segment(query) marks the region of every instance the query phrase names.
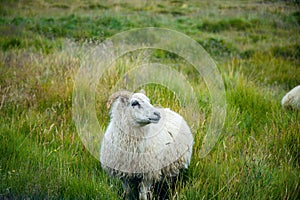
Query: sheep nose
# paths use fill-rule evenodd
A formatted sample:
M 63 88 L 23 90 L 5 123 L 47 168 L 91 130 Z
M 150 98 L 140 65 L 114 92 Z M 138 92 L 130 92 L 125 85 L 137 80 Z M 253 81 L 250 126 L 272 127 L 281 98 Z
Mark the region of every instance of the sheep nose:
M 159 120 L 161 118 L 160 113 L 156 111 L 153 113 L 153 114 L 157 116 Z

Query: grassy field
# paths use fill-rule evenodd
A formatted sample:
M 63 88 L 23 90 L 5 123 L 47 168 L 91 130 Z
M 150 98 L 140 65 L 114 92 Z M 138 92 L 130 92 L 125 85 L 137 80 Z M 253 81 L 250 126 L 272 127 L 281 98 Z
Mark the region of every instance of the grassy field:
M 179 182 L 173 195 L 173 199 L 300 199 L 300 112 L 285 111 L 281 108 L 280 100 L 287 91 L 300 83 L 300 17 L 299 0 L 274 1 L 252 1 L 248 0 L 216 1 L 177 0 L 167 1 L 99 1 L 91 0 L 79 1 L 25 0 L 1 1 L 0 3 L 0 199 L 121 199 L 122 189 L 120 182 L 109 178 L 101 168 L 98 160 L 91 156 L 82 143 L 76 131 L 72 116 L 72 97 L 74 78 L 80 65 L 81 55 L 75 54 L 66 46 L 100 42 L 117 33 L 134 28 L 149 27 L 169 28 L 186 34 L 201 44 L 216 62 L 225 83 L 228 108 L 226 121 L 220 140 L 208 156 L 202 159 L 197 157 L 210 117 L 210 109 L 209 94 L 203 81 L 197 79 L 186 63 L 179 58 L 164 52 L 157 51 L 151 58 L 178 67 L 196 89 L 199 100 L 199 106 L 206 117 L 201 120 L 201 126 L 195 133 L 195 144 L 194 153 L 186 182 Z M 109 120 L 105 102 L 113 86 L 126 69 L 139 62 L 142 54 L 132 54 L 119 59 L 113 70 L 107 72 L 98 85 L 97 106 L 98 118 L 107 124 Z M 178 100 L 172 92 L 158 85 L 150 85 L 145 88 L 154 103 L 180 110 Z

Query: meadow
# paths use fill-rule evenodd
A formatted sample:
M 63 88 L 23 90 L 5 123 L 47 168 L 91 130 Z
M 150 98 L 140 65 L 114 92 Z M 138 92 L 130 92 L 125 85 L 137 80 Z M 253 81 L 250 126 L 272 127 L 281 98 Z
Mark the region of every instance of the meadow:
M 71 45 L 80 46 L 96 45 L 117 33 L 135 28 L 150 27 L 168 28 L 186 34 L 203 46 L 215 61 L 223 79 L 226 91 L 227 117 L 221 136 L 212 151 L 204 158 L 198 158 L 202 140 L 210 120 L 211 109 L 209 93 L 203 81 L 198 79 L 190 65 L 175 55 L 162 51 L 133 53 L 120 58 L 111 70 L 107 71 L 97 86 L 96 107 L 99 120 L 105 121 L 103 130 L 109 121 L 106 100 L 117 81 L 132 65 L 138 65 L 146 54 L 147 59 L 166 63 L 182 73 L 194 87 L 198 98 L 199 108 L 203 114 L 203 118 L 199 119 L 201 125 L 194 133 L 195 139 L 194 154 L 185 180 L 178 183 L 173 193 L 172 199 L 300 199 L 300 111 L 282 110 L 280 101 L 285 93 L 300 83 L 300 3 L 296 0 L 277 1 L 273 0 L 189 1 L 178 0 L 162 1 L 105 1 L 87 0 L 83 1 L 23 0 L 1 1 L 0 3 L 0 199 L 122 199 L 122 188 L 120 182 L 109 177 L 101 168 L 99 161 L 90 154 L 78 136 L 72 117 L 72 97 L 75 77 L 80 66 L 82 55 L 69 49 Z M 144 88 L 154 103 L 180 112 L 180 102 L 174 93 L 159 85 L 149 85 Z

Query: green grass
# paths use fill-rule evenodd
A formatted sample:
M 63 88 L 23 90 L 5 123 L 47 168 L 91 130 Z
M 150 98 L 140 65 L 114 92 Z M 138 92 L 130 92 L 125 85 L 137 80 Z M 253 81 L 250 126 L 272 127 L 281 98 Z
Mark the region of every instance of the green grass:
M 228 106 L 226 122 L 220 139 L 209 155 L 201 160 L 198 156 L 205 131 L 209 123 L 211 110 L 209 93 L 202 79 L 198 78 L 191 66 L 179 57 L 170 53 L 159 51 L 134 52 L 119 59 L 110 70 L 106 71 L 96 89 L 96 106 L 98 118 L 107 125 L 109 119 L 106 100 L 117 81 L 124 73 L 135 65 L 143 63 L 142 59 L 164 63 L 181 72 L 194 88 L 199 99 L 199 108 L 203 115 L 200 120 L 200 127 L 194 132 L 195 136 L 194 152 L 186 182 L 179 182 L 174 193 L 174 199 L 300 199 L 300 112 L 283 111 L 280 105 L 281 98 L 287 91 L 300 83 L 300 74 L 299 1 L 180 1 L 158 1 L 154 2 L 128 1 L 100 2 L 91 0 L 83 1 L 69 1 L 27 0 L 25 1 L 0 1 L 0 199 L 121 199 L 122 189 L 119 181 L 109 178 L 101 168 L 98 160 L 91 155 L 81 142 L 72 119 L 72 96 L 74 80 L 82 57 L 82 52 L 73 52 L 69 47 L 87 45 L 87 39 L 92 46 L 117 33 L 134 28 L 154 26 L 173 29 L 186 34 L 201 44 L 216 61 L 224 81 Z M 151 84 L 144 87 L 154 104 L 171 108 L 181 113 L 180 103 L 176 95 L 162 86 Z

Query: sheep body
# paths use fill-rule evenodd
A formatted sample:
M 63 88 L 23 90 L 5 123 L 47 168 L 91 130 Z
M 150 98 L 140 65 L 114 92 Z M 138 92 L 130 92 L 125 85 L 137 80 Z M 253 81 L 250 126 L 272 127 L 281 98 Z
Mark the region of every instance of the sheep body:
M 139 199 L 147 199 L 151 198 L 154 184 L 166 179 L 171 179 L 178 176 L 181 170 L 188 168 L 192 153 L 193 137 L 188 125 L 180 115 L 167 108 L 153 108 L 152 112 L 160 113 L 161 117 L 157 123 L 152 123 L 142 126 L 136 126 L 132 121 L 128 109 L 132 109 L 130 105 L 130 98 L 126 99 L 118 98 L 113 104 L 111 111 L 111 121 L 106 131 L 101 145 L 100 160 L 103 167 L 109 174 L 120 179 L 122 182 L 128 199 L 132 191 L 131 187 L 138 179 Z M 140 93 L 136 93 L 131 96 L 137 96 L 145 99 L 147 97 Z
M 300 85 L 297 86 L 287 93 L 282 99 L 281 103 L 284 108 L 290 108 L 300 110 Z

